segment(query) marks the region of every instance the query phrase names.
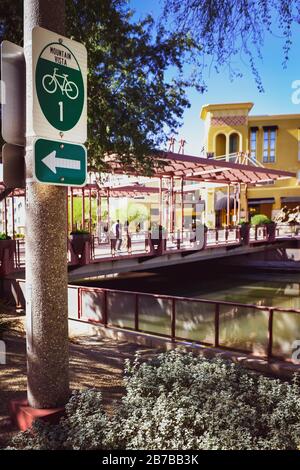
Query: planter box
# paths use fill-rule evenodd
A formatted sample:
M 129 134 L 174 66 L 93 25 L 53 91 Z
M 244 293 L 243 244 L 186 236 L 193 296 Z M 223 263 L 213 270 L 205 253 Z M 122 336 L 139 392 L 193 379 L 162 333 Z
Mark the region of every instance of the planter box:
M 0 240 L 0 257 L 1 255 L 3 250 L 7 248 L 9 249 L 10 253 L 10 255 L 14 253 L 16 248 L 16 241 L 11 239 L 7 239 L 9 240 Z
M 266 224 L 267 236 L 268 241 L 271 241 L 269 242 L 275 241 L 276 237 L 276 224 L 274 223 L 268 223 L 270 224 Z
M 16 240 L 0 240 L 0 273 L 1 275 L 5 275 L 10 273 L 14 271 L 15 267 Z
M 82 234 L 78 233 L 80 234 L 71 234 L 70 236 L 70 240 L 73 250 L 76 255 L 81 255 L 83 251 L 85 244 L 85 242 L 91 242 L 91 235 L 89 234 Z
M 240 227 L 240 233 L 241 239 L 244 245 L 248 245 L 250 241 L 250 224 L 242 224 Z

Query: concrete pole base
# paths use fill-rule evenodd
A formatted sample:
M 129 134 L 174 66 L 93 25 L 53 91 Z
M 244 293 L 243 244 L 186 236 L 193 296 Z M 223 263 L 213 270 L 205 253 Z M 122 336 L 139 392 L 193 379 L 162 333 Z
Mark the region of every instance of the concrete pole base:
M 44 421 L 48 422 L 52 424 L 58 424 L 60 418 L 64 416 L 65 412 L 65 408 L 64 407 L 45 409 L 39 409 L 30 407 L 26 398 L 18 400 L 14 400 L 10 402 L 10 416 L 12 421 L 17 427 L 21 431 L 25 431 L 31 428 L 35 420 L 40 419 Z

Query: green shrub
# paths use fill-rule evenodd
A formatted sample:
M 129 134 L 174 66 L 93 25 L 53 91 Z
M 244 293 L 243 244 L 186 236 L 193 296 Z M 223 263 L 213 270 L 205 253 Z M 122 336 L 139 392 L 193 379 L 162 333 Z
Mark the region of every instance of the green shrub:
M 4 233 L 0 233 L 0 240 L 9 240 L 12 238 L 9 236 L 5 234 L 7 233 L 2 232 Z
M 79 230 L 72 230 L 74 231 L 70 232 L 70 235 L 79 235 L 77 234 L 85 235 L 89 235 L 90 233 L 89 231 L 81 229 L 77 229 Z
M 272 223 L 272 220 L 265 215 L 263 214 L 255 214 L 251 219 L 251 225 L 255 225 L 268 224 Z
M 55 425 L 38 420 L 34 422 L 32 429 L 17 434 L 13 439 L 13 444 L 14 448 L 28 450 L 32 449 L 53 450 L 65 449 L 72 450 L 86 449 L 90 450 L 95 449 L 103 449 L 103 442 L 105 442 L 105 433 L 109 431 L 109 423 L 102 406 L 102 397 L 100 391 L 90 390 L 86 390 L 81 392 L 73 392 L 71 397 L 66 407 L 66 416 L 60 420 L 59 424 Z
M 261 449 L 296 449 L 300 442 L 300 393 L 298 377 L 291 384 L 252 373 L 233 363 L 217 359 L 207 360 L 177 350 L 160 355 L 149 362 L 140 364 L 138 358 L 131 364 L 127 361 L 125 378 L 126 394 L 116 412 L 110 417 L 103 411 L 100 393 L 92 390 L 74 394 L 66 408 L 67 416 L 56 426 L 39 423 L 35 424 L 34 433 L 21 433 L 14 439 L 14 446 L 18 448 L 51 449 L 207 449 Z
M 21 233 L 16 233 L 15 236 L 16 239 L 25 239 L 25 234 Z
M 238 223 L 238 225 L 243 226 L 249 225 L 249 222 L 245 220 L 240 220 Z

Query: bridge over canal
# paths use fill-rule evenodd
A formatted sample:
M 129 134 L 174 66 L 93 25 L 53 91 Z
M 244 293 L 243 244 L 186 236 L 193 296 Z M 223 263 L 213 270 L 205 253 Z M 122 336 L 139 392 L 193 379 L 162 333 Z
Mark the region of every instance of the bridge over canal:
M 241 163 L 241 155 L 237 154 L 234 161 L 222 161 L 206 158 L 169 153 L 163 153 L 155 163 L 153 176 L 141 182 L 135 168 L 123 168 L 115 155 L 106 163 L 114 177 L 109 174 L 106 182 L 94 173 L 94 181 L 90 181 L 83 189 L 70 188 L 66 201 L 69 213 L 65 236 L 70 280 L 128 271 L 144 270 L 166 266 L 210 259 L 249 254 L 270 249 L 282 249 L 287 243 L 297 247 L 300 231 L 298 226 L 280 225 L 271 224 L 263 226 L 237 225 L 241 217 L 241 186 L 270 184 L 280 179 L 288 179 L 296 175 L 292 173 L 256 166 L 250 161 Z M 0 202 L 4 203 L 4 231 L 8 233 L 8 218 L 12 219 L 11 240 L 3 240 L 0 244 L 0 277 L 14 274 L 22 276 L 25 266 L 25 240 L 16 237 L 14 210 L 16 197 L 25 197 L 25 189 L 10 189 L 1 184 Z M 113 221 L 109 210 L 111 198 L 138 198 L 142 195 L 154 198 L 155 215 L 149 217 L 146 226 L 134 231 L 124 219 L 123 224 L 122 242 L 117 240 L 112 230 Z M 223 228 L 208 229 L 206 224 L 207 216 L 206 202 L 199 195 L 199 187 L 204 188 L 209 187 L 223 188 L 227 191 L 225 199 L 226 219 Z M 80 227 L 75 226 L 74 213 L 74 198 L 82 197 L 82 223 Z M 92 225 L 92 197 L 97 201 L 97 217 L 96 228 Z M 189 209 L 192 214 L 189 221 L 185 201 L 185 195 L 190 193 L 192 202 Z M 122 184 L 113 179 L 118 175 L 125 181 L 130 175 L 136 180 Z M 106 201 L 106 219 L 104 222 L 101 207 L 103 197 Z M 73 231 L 78 228 L 87 230 L 83 236 Z M 11 212 L 7 210 L 7 201 L 11 197 Z M 86 212 L 86 197 L 90 202 Z M 234 214 L 231 221 L 229 216 L 231 209 Z

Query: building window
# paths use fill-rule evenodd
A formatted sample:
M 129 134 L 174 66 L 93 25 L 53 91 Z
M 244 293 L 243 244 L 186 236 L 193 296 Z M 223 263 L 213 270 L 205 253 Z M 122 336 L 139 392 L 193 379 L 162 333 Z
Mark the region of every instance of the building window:
M 254 128 L 250 128 L 250 156 L 252 160 L 256 160 L 257 158 L 257 134 L 258 128 L 256 127 L 252 127 Z
M 276 150 L 276 137 L 277 127 L 273 126 L 275 127 L 264 128 L 263 150 L 263 162 L 266 163 L 271 163 L 275 162 Z
M 230 135 L 229 140 L 229 154 L 234 154 L 238 152 L 239 148 L 239 135 L 236 133 L 234 133 Z
M 223 134 L 218 134 L 216 137 L 216 141 L 215 146 L 216 146 L 215 150 L 216 156 L 225 156 L 226 154 L 226 136 Z

